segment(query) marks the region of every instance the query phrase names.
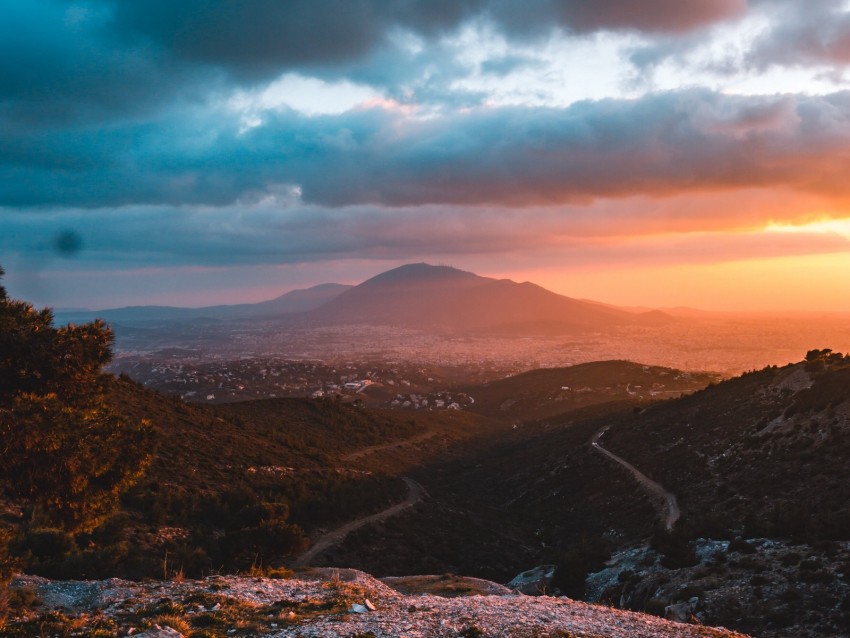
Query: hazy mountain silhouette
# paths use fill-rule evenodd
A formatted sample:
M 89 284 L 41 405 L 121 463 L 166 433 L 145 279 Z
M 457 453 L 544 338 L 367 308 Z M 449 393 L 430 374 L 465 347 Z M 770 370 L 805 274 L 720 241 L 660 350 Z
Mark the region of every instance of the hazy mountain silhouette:
M 559 295 L 530 282 L 519 283 L 485 277 L 450 267 L 419 263 L 402 266 L 378 275 L 346 291 L 309 314 L 314 322 L 334 324 L 347 323 L 403 326 L 461 331 L 503 331 L 509 333 L 569 332 L 579 329 L 595 328 L 602 329 L 618 325 L 664 321 L 673 319 L 659 312 L 639 314 Z
M 312 326 L 351 324 L 385 325 L 453 332 L 493 332 L 506 335 L 567 333 L 591 329 L 605 330 L 617 325 L 655 325 L 677 320 L 661 311 L 635 312 L 596 302 L 574 299 L 551 292 L 533 283 L 487 278 L 451 267 L 417 263 L 402 266 L 382 273 L 356 286 L 324 284 L 301 290 L 292 291 L 272 300 L 253 304 L 223 305 L 195 308 L 160 306 L 139 306 L 84 312 L 56 312 L 59 323 L 87 321 L 96 317 L 125 326 L 177 321 L 226 320 L 278 317 L 299 324 L 306 322 Z
M 212 319 L 225 320 L 290 314 L 307 312 L 322 305 L 352 287 L 344 284 L 328 283 L 304 289 L 293 290 L 271 300 L 250 304 L 221 305 L 195 308 L 187 308 L 167 306 L 134 306 L 96 311 L 72 312 L 66 310 L 55 313 L 58 323 L 87 321 L 97 316 L 107 321 L 131 325 L 135 322 L 182 321 L 201 319 Z

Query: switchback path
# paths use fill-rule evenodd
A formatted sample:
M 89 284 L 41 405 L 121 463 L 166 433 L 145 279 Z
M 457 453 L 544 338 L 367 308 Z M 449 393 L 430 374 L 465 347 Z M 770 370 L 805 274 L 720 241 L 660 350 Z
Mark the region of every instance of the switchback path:
M 660 513 L 662 521 L 668 531 L 672 530 L 680 515 L 680 509 L 675 495 L 668 491 L 660 484 L 654 481 L 644 474 L 633 465 L 621 457 L 602 447 L 599 441 L 610 426 L 605 426 L 596 433 L 590 441 L 593 448 L 621 465 L 631 472 L 637 481 L 661 504 Z
M 349 533 L 369 524 L 379 522 L 396 515 L 417 503 L 427 496 L 427 492 L 423 486 L 409 477 L 402 477 L 409 490 L 407 498 L 402 502 L 376 513 L 358 518 L 340 527 L 325 534 L 316 540 L 311 547 L 292 562 L 291 567 L 305 567 L 320 554 L 327 549 L 342 542 Z

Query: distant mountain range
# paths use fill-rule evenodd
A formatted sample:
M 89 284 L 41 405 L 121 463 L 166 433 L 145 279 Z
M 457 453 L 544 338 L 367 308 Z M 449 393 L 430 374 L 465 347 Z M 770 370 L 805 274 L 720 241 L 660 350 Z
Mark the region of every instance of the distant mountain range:
M 418 263 L 405 265 L 380 274 L 356 286 L 325 284 L 302 290 L 296 290 L 263 303 L 189 308 L 154 306 L 129 307 L 92 312 L 57 312 L 57 320 L 61 322 L 90 320 L 95 317 L 124 325 L 138 325 L 169 321 L 226 320 L 277 317 L 317 325 L 363 324 L 399 326 L 456 332 L 475 331 L 517 333 L 563 333 L 594 329 L 605 329 L 618 325 L 655 325 L 677 320 L 661 311 L 636 312 L 590 301 L 579 300 L 554 293 L 530 282 L 517 283 L 508 279 L 497 280 L 450 267 Z
M 349 285 L 327 283 L 304 289 L 294 290 L 268 301 L 250 304 L 220 305 L 195 308 L 188 308 L 168 306 L 133 306 L 95 311 L 87 310 L 60 310 L 55 313 L 58 323 L 89 321 L 95 318 L 130 325 L 145 323 L 169 321 L 187 321 L 201 319 L 227 320 L 301 313 L 313 310 L 353 287 Z

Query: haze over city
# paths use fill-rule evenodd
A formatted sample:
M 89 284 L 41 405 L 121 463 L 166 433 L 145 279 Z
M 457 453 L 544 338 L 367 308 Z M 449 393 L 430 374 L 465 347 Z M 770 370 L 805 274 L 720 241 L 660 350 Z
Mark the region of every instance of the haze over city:
M 655 0 L 644 2 L 414 2 L 290 3 L 35 1 L 5 4 L 0 27 L 0 248 L 9 293 L 45 306 L 102 308 L 150 304 L 193 306 L 259 301 L 323 282 L 353 283 L 414 260 L 449 265 L 490 277 L 532 281 L 561 294 L 629 306 L 754 311 L 850 311 L 845 275 L 850 270 L 848 46 L 850 15 L 846 4 L 825 0 Z

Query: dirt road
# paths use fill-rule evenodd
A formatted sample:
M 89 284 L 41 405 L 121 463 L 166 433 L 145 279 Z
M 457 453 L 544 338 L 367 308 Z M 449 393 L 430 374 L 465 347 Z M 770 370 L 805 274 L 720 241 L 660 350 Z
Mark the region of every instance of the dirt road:
M 325 534 L 315 541 L 309 550 L 299 556 L 292 562 L 291 567 L 305 567 L 320 554 L 327 549 L 343 541 L 349 533 L 369 524 L 379 522 L 396 515 L 417 503 L 427 496 L 427 492 L 421 484 L 408 477 L 402 477 L 408 487 L 408 496 L 404 501 L 374 514 L 361 517 Z
M 602 447 L 599 441 L 610 426 L 605 426 L 596 433 L 590 441 L 593 448 L 621 465 L 631 472 L 635 478 L 654 498 L 659 506 L 659 513 L 667 531 L 672 530 L 680 515 L 680 510 L 675 495 L 668 491 L 661 485 L 651 479 L 626 460 Z

